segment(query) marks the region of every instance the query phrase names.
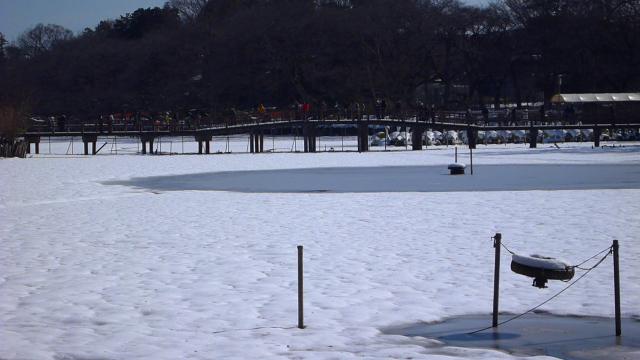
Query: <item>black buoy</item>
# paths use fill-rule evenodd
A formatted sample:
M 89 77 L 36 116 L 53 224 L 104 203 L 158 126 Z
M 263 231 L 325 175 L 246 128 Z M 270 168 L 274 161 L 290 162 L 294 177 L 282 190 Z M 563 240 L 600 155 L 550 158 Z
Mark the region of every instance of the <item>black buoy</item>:
M 514 254 L 512 255 L 511 270 L 515 273 L 534 278 L 532 285 L 539 288 L 546 288 L 546 284 L 548 280 L 561 280 L 566 281 L 572 279 L 574 275 L 574 268 L 564 262 L 554 258 L 537 255 L 525 256 Z
M 447 166 L 450 171 L 450 175 L 464 175 L 465 173 L 465 171 L 466 165 L 461 163 L 453 163 Z

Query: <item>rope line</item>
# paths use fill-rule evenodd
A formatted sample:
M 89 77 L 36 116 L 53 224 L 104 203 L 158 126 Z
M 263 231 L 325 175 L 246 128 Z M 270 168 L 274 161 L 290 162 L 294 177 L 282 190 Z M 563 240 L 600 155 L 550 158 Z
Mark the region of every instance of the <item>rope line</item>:
M 595 267 L 596 265 L 594 267 L 590 268 L 585 268 L 581 267 L 582 265 L 595 258 L 603 253 L 608 251 L 611 252 L 612 250 L 611 246 L 608 246 L 608 247 L 599 252 L 576 265 L 571 265 L 567 267 L 571 268 L 575 268 L 586 271 L 591 269 Z M 512 255 L 516 255 L 516 253 L 508 248 L 501 240 L 500 244 L 504 249 Z M 494 240 L 494 237 L 491 237 L 492 240 Z
M 580 266 L 591 260 L 595 258 L 601 254 L 607 251 L 611 252 L 613 247 L 609 246 L 598 253 L 587 259 L 576 265 L 570 267 L 575 268 L 582 270 L 589 270 L 593 268 L 583 268 Z M 596 264 L 594 267 L 597 266 Z
M 514 252 L 508 248 L 506 247 L 508 246 L 504 245 L 505 244 L 501 242 L 501 246 L 507 251 L 511 254 L 514 255 L 515 255 L 515 252 Z
M 511 250 L 501 241 L 500 243 L 501 247 L 502 247 L 508 252 L 513 255 L 516 253 Z M 495 237 L 491 237 L 491 241 L 492 239 L 494 242 L 494 248 L 495 246 Z
M 498 323 L 497 325 L 501 325 L 521 317 L 528 313 L 537 309 L 545 304 L 549 302 L 564 292 L 587 275 L 590 271 L 594 269 L 602 263 L 611 253 L 610 251 L 604 255 L 593 267 L 587 269 L 586 272 L 574 281 L 545 301 L 522 313 L 506 320 Z M 474 334 L 491 328 L 494 326 L 490 326 L 468 333 L 469 335 Z M 611 246 L 603 251 L 602 250 L 599 254 L 607 250 L 611 250 Z

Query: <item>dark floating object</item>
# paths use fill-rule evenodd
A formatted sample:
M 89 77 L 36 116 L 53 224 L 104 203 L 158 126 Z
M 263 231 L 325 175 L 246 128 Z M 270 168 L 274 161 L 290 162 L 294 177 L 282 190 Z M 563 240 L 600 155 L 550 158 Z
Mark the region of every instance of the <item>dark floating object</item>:
M 450 171 L 450 175 L 464 175 L 465 173 L 465 171 L 466 165 L 461 163 L 453 163 L 447 166 Z
M 512 256 L 511 269 L 513 272 L 530 277 L 534 278 L 532 285 L 539 288 L 546 288 L 546 284 L 548 280 L 560 280 L 567 281 L 573 278 L 575 268 L 564 262 L 554 258 L 537 255 L 525 256 L 514 254 Z

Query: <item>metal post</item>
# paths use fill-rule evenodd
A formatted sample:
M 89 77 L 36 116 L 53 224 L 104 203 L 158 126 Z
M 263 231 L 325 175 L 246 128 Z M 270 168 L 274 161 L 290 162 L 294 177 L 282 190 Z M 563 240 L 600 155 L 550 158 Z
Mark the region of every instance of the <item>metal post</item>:
M 470 174 L 473 175 L 473 148 L 471 148 L 469 149 L 470 153 Z
M 499 277 L 500 261 L 501 239 L 501 233 L 496 233 L 494 237 L 495 258 L 494 265 L 494 283 L 493 306 L 493 310 L 492 327 L 498 327 L 499 297 Z
M 297 246 L 298 258 L 298 328 L 302 329 L 304 328 L 303 305 L 303 246 Z
M 457 145 L 455 148 L 455 161 L 453 162 L 457 163 L 458 161 L 458 154 Z
M 408 150 L 408 129 L 405 122 L 404 130 L 405 138 L 405 150 Z M 367 135 L 367 144 L 368 142 L 368 133 Z
M 305 153 L 309 152 L 309 142 L 308 140 L 309 138 L 306 132 L 304 130 L 303 132 L 304 147 L 304 151 Z
M 612 251 L 613 251 L 614 267 L 614 278 L 615 312 L 615 316 L 616 336 L 621 336 L 621 321 L 620 298 L 619 270 L 619 249 L 618 240 L 613 240 Z
M 531 127 L 529 133 L 529 140 L 530 148 L 537 148 L 538 129 L 536 128 Z

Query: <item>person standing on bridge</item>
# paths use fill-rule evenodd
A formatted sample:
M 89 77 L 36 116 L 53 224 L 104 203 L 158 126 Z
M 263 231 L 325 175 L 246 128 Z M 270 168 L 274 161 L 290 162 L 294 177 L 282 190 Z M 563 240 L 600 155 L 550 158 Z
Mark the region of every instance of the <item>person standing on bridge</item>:
M 258 122 L 262 121 L 265 117 L 266 110 L 263 104 L 259 104 L 257 111 L 258 110 L 259 117 L 258 118 Z
M 473 121 L 473 119 L 472 110 L 468 107 L 466 111 L 465 117 L 467 125 L 471 125 Z
M 509 119 L 508 124 L 511 125 L 517 125 L 517 112 L 516 108 L 512 108 L 509 115 Z
M 396 119 L 403 120 L 402 111 L 402 104 L 400 100 L 397 100 L 395 104 L 395 108 L 394 110 Z
M 431 122 L 434 123 L 436 122 L 437 116 L 437 110 L 435 106 L 435 104 L 431 104 L 430 109 Z
M 307 102 L 306 102 L 302 104 L 302 110 L 304 118 L 304 120 L 307 120 L 308 118 L 308 116 L 311 110 L 311 105 Z
M 484 123 L 484 125 L 487 125 L 489 121 L 489 111 L 486 105 L 483 105 L 481 110 Z
M 108 133 L 111 134 L 113 130 L 113 125 L 115 121 L 115 118 L 113 114 L 111 114 L 110 116 L 109 114 L 108 125 Z
M 66 129 L 66 116 L 63 114 L 58 117 L 58 124 L 59 130 L 60 132 L 64 132 Z

